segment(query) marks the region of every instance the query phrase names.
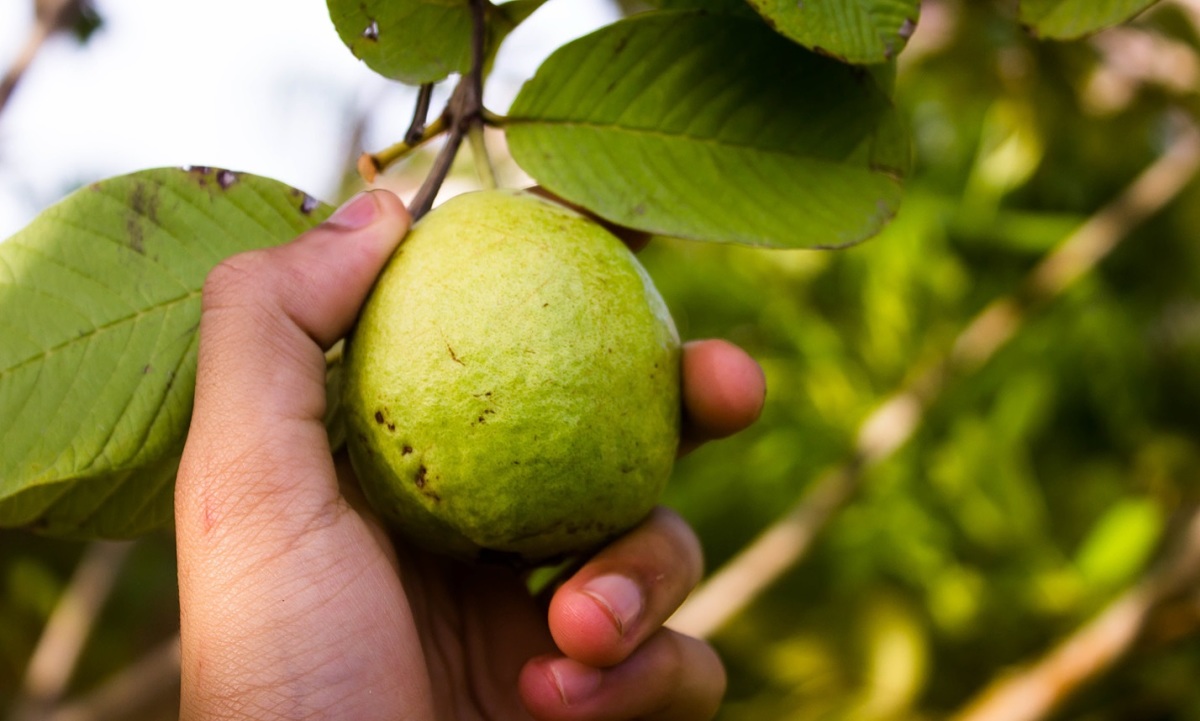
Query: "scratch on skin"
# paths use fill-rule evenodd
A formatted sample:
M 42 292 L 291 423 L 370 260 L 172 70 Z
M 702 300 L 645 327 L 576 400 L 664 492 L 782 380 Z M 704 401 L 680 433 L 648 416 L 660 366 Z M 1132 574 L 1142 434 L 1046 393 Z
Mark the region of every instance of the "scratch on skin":
M 453 348 L 446 342 L 446 347 L 452 360 L 460 365 L 466 365 L 463 361 L 458 358 Z

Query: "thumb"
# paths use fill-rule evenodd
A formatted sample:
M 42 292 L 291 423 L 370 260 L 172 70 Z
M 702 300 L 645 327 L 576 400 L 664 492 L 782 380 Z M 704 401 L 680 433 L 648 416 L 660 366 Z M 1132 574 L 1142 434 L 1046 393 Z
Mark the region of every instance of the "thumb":
M 287 245 L 235 255 L 218 265 L 207 277 L 203 292 L 195 404 L 177 490 L 177 522 L 185 524 L 202 514 L 206 531 L 222 509 L 248 509 L 275 497 L 273 491 L 289 488 L 292 503 L 304 495 L 317 502 L 337 498 L 330 455 L 321 420 L 325 406 L 323 350 L 348 331 L 376 276 L 412 222 L 400 199 L 385 191 L 372 191 L 353 197 L 325 222 Z M 308 473 L 318 476 L 306 484 Z

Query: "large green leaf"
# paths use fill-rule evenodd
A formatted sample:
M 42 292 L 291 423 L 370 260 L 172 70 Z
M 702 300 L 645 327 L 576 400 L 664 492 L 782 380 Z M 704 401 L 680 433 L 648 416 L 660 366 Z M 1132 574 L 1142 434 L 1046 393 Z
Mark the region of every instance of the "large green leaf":
M 1038 35 L 1046 38 L 1071 39 L 1081 37 L 1106 27 L 1122 23 L 1154 4 L 1157 0 L 1020 0 L 1020 21 Z
M 915 29 L 919 14 L 919 0 L 821 0 L 814 2 L 797 2 L 793 0 L 747 0 L 777 31 L 810 49 L 854 64 L 873 64 L 891 60 L 902 50 Z
M 23 526 L 58 535 L 115 537 L 135 535 L 170 521 L 173 480 L 190 416 L 193 394 L 201 286 L 209 270 L 221 260 L 240 251 L 282 243 L 324 219 L 331 210 L 303 193 L 275 181 L 220 169 L 154 169 L 103 181 L 80 190 L 41 214 L 32 224 L 0 244 L 0 472 L 0 526 Z
M 898 114 L 868 72 L 816 55 L 777 35 L 757 19 L 688 12 L 657 12 L 633 16 L 558 49 L 514 100 L 506 126 L 510 150 L 520 166 L 547 189 L 614 222 L 659 234 L 705 240 L 785 247 L 842 246 L 876 233 L 896 210 L 909 158 L 909 142 Z
M 466 73 L 471 67 L 472 20 L 469 0 L 327 0 L 328 11 L 339 35 L 355 56 L 362 60 L 374 71 L 389 78 L 413 85 L 438 82 L 455 73 Z M 498 6 L 486 3 L 488 54 L 492 54 L 506 35 L 546 0 L 514 0 Z

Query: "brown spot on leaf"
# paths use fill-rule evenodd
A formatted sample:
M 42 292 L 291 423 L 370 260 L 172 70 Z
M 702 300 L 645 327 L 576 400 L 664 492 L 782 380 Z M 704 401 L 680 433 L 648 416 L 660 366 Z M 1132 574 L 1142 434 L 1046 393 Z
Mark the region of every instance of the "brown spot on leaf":
M 377 21 L 372 19 L 368 26 L 364 30 L 361 35 L 366 40 L 374 42 L 378 41 L 379 37 L 379 27 Z
M 155 189 L 149 187 L 144 183 L 136 183 L 133 188 L 130 198 L 130 211 L 126 218 L 125 226 L 130 248 L 138 254 L 145 254 L 145 229 L 142 224 L 147 220 L 153 223 L 157 221 L 158 194 Z
M 306 215 L 309 215 L 319 207 L 319 201 L 305 193 L 299 210 Z
M 220 170 L 217 174 L 217 181 L 221 188 L 227 190 L 238 181 L 238 174 L 229 170 Z

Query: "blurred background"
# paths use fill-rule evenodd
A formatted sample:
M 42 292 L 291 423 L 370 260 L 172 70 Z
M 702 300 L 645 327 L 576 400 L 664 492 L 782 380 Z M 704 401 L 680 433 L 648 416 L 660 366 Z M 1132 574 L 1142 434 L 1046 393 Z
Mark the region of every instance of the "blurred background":
M 882 236 L 836 252 L 762 250 L 658 239 L 641 254 L 688 338 L 724 336 L 748 349 L 767 371 L 769 395 L 762 421 L 736 438 L 710 444 L 679 463 L 667 498 L 701 533 L 712 575 L 673 624 L 709 637 L 725 659 L 731 684 L 721 718 L 730 721 L 836 719 L 1181 721 L 1200 718 L 1200 142 L 1200 0 L 1164 0 L 1131 23 L 1073 43 L 1036 40 L 1014 23 L 1011 1 L 924 0 L 917 32 L 900 58 L 895 95 L 913 130 L 917 162 L 900 214 Z M 362 187 L 352 169 L 358 153 L 391 145 L 407 128 L 415 94 L 374 76 L 342 47 L 320 2 L 217 0 L 202 3 L 93 0 L 83 40 L 65 29 L 38 40 L 33 2 L 0 4 L 0 67 L 20 70 L 20 81 L 0 109 L 0 238 L 82 183 L 148 167 L 189 164 L 219 166 L 272 176 L 334 203 Z M 77 544 L 0 530 L 0 712 L 16 719 L 172 719 L 177 701 L 177 606 L 172 538 L 166 533 L 127 544 Z M 553 0 L 508 39 L 487 90 L 487 107 L 500 113 L 550 50 L 635 8 L 603 0 Z M 384 176 L 381 182 L 410 195 L 431 160 L 426 153 Z M 472 188 L 473 172 L 464 166 L 443 195 Z M 505 184 L 527 183 L 515 167 L 501 165 Z

